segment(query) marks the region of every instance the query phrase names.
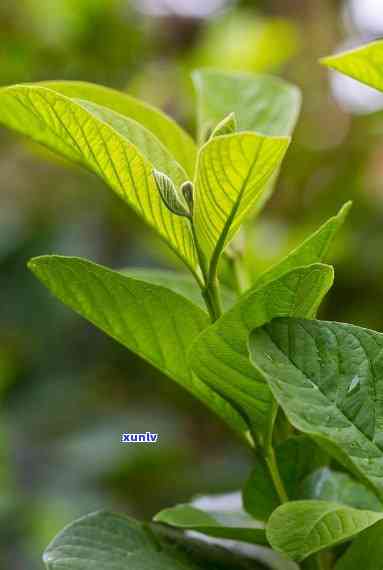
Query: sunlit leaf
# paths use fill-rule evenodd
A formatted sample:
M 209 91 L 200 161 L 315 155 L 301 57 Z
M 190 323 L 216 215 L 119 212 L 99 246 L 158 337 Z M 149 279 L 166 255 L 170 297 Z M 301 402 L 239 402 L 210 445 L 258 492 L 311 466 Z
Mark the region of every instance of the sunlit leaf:
M 322 64 L 332 68 L 383 92 L 383 41 L 379 40 L 351 50 L 323 58 L 320 60 Z
M 210 271 L 215 272 L 220 255 L 227 244 L 237 231 L 245 217 L 262 197 L 262 192 L 267 189 L 267 183 L 278 167 L 287 149 L 289 142 L 288 137 L 265 137 L 252 133 L 241 133 L 213 138 L 201 149 L 198 158 L 195 185 L 195 197 L 193 218 L 198 242 L 206 257 Z
M 137 122 L 119 117 L 134 138 L 134 144 L 109 124 L 102 120 L 78 101 L 69 98 L 45 87 L 38 86 L 20 85 L 0 90 L 0 122 L 44 145 L 68 159 L 85 167 L 99 176 L 143 217 L 146 222 L 152 226 L 194 272 L 196 268 L 196 257 L 189 222 L 185 219 L 172 215 L 162 201 L 157 190 L 152 173 L 153 166 L 169 175 L 172 179 L 185 177 L 181 168 L 173 159 L 166 160 L 167 152 L 164 147 L 160 147 L 157 164 L 149 162 L 143 152 L 146 144 L 155 145 L 156 139 L 151 133 Z

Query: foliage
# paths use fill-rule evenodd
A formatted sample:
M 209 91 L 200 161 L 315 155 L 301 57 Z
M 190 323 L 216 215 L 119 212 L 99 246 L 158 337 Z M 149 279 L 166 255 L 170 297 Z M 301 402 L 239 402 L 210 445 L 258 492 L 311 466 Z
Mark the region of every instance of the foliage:
M 348 204 L 280 262 L 244 288 L 236 269 L 242 259 L 235 238 L 242 223 L 252 212 L 258 212 L 270 195 L 296 121 L 300 97 L 295 87 L 274 78 L 206 71 L 194 75 L 198 94 L 198 145 L 168 117 L 130 97 L 90 84 L 57 82 L 9 87 L 0 91 L 0 122 L 74 163 L 85 167 L 111 187 L 174 250 L 195 278 L 195 286 L 184 275 L 151 273 L 135 270 L 114 271 L 76 257 L 45 256 L 32 259 L 28 267 L 63 302 L 191 392 L 213 410 L 248 444 L 254 456 L 255 467 L 243 491 L 243 508 L 224 514 L 186 504 L 160 512 L 151 526 L 116 514 L 97 513 L 83 518 L 63 529 L 43 555 L 47 568 L 92 569 L 132 568 L 247 568 L 247 559 L 193 544 L 189 535 L 174 534 L 170 527 L 197 531 L 202 535 L 267 546 L 307 568 L 341 568 L 356 565 L 366 544 L 379 544 L 383 509 L 382 374 L 383 334 L 353 325 L 314 320 L 320 304 L 333 282 L 333 269 L 322 262 L 349 209 Z M 366 48 L 327 59 L 323 62 L 377 87 L 381 87 L 379 63 L 383 48 L 382 41 Z M 220 265 L 229 258 L 237 291 L 226 291 L 220 284 Z M 338 561 L 337 546 L 358 537 Z M 331 557 L 322 558 L 321 551 L 331 549 Z

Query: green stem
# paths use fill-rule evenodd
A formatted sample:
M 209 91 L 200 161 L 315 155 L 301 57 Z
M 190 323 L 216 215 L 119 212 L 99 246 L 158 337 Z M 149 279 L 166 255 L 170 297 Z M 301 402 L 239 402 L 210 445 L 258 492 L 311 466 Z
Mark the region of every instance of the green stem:
M 279 470 L 275 454 L 273 447 L 269 447 L 265 456 L 265 461 L 269 471 L 272 480 L 280 501 L 282 505 L 290 500 L 289 499 L 282 479 Z
M 322 564 L 322 560 L 321 555 L 320 553 L 313 555 L 308 558 L 301 563 L 300 566 L 302 570 L 325 570 L 325 566 Z

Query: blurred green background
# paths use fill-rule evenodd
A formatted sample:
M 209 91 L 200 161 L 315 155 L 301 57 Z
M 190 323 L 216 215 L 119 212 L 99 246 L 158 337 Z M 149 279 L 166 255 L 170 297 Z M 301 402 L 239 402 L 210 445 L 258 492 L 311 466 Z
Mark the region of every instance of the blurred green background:
M 161 508 L 185 500 L 195 493 L 224 492 L 239 488 L 247 477 L 252 457 L 217 419 L 183 390 L 55 301 L 25 268 L 29 257 L 46 253 L 84 256 L 109 266 L 174 266 L 174 260 L 156 238 L 120 200 L 93 176 L 63 164 L 41 149 L 0 129 L 0 153 L 0 570 L 42 569 L 41 551 L 54 534 L 73 518 L 99 508 L 118 509 L 146 519 Z M 383 330 L 382 290 L 383 279 L 383 96 L 341 76 L 331 75 L 316 63 L 320 56 L 383 36 L 383 8 L 380 0 L 314 1 L 308 0 L 229 1 L 218 0 L 0 0 L 0 84 L 50 79 L 79 79 L 97 82 L 128 91 L 163 108 L 193 133 L 194 129 L 194 96 L 189 77 L 192 68 L 204 66 L 276 73 L 299 85 L 304 93 L 302 114 L 273 198 L 250 228 L 250 255 L 258 272 L 275 261 L 351 198 L 355 203 L 352 212 L 331 256 L 336 265 L 336 283 L 324 305 L 320 316 Z M 154 447 L 119 445 L 121 431 L 158 431 L 161 443 Z

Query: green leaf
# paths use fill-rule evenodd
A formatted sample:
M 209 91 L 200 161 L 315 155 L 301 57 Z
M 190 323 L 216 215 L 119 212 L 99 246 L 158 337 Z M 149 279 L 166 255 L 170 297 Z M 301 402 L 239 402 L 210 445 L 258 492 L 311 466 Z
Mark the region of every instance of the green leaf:
M 260 527 L 253 518 L 248 515 L 243 511 L 230 512 L 220 511 L 208 511 L 197 508 L 190 504 L 181 504 L 172 508 L 164 509 L 155 516 L 153 521 L 162 523 L 179 528 L 193 530 L 213 537 L 247 542 L 249 543 L 265 545 L 268 544 L 266 538 L 265 529 Z
M 156 187 L 152 172 L 153 166 L 171 177 L 176 183 L 181 182 L 186 176 L 182 169 L 170 156 L 153 135 L 138 123 L 119 115 L 119 122 L 123 121 L 132 138 L 134 144 L 112 126 L 99 118 L 93 109 L 91 113 L 84 104 L 41 86 L 20 85 L 0 90 L 0 122 L 44 145 L 73 162 L 80 164 L 99 176 L 151 226 L 156 229 L 161 236 L 194 272 L 197 266 L 196 255 L 189 222 L 185 219 L 172 215 L 163 203 Z M 156 160 L 152 165 L 143 152 L 149 147 L 158 149 Z
M 312 498 L 322 498 L 320 497 L 302 496 L 301 489 L 302 483 L 308 475 L 326 462 L 327 456 L 315 443 L 305 436 L 295 436 L 287 439 L 276 448 L 277 463 L 289 499 Z M 262 457 L 257 457 L 255 466 L 243 490 L 243 506 L 256 520 L 267 521 L 272 512 L 279 506 L 280 502 L 265 462 Z
M 295 428 L 311 436 L 348 469 L 375 488 L 379 495 L 383 497 L 383 453 L 382 408 L 380 403 L 382 399 L 383 345 L 383 334 L 347 324 L 297 319 L 277 319 L 267 325 L 254 331 L 250 340 L 251 359 L 256 369 L 268 383 L 276 399 Z
M 379 40 L 368 44 L 358 48 L 323 58 L 319 61 L 324 65 L 330 67 L 383 92 L 383 41 Z
M 169 210 L 176 215 L 190 218 L 190 213 L 178 194 L 175 186 L 171 179 L 165 174 L 157 170 L 153 170 L 153 175 L 156 182 L 157 188 L 163 201 Z
M 153 525 L 144 524 L 121 514 L 106 512 L 97 512 L 79 519 L 70 524 L 59 533 L 45 550 L 43 558 L 47 570 L 243 570 L 259 570 L 260 566 L 253 561 L 251 566 L 249 561 L 220 548 L 206 545 L 190 541 L 186 542 L 167 535 Z
M 254 286 L 261 287 L 267 283 L 279 277 L 286 272 L 298 267 L 321 261 L 326 257 L 336 235 L 341 228 L 347 216 L 352 205 L 352 202 L 347 202 L 340 210 L 337 215 L 333 216 L 321 226 L 301 244 L 280 261 L 260 275 L 260 277 L 256 280 Z
M 327 467 L 315 471 L 304 480 L 300 492 L 300 496 L 293 498 L 312 499 L 336 502 L 359 509 L 365 509 L 375 511 L 383 511 L 382 505 L 376 496 L 366 487 L 345 473 L 333 471 Z
M 238 125 L 238 131 L 255 131 L 262 134 L 277 136 L 290 135 L 294 128 L 299 112 L 301 104 L 301 96 L 298 88 L 282 80 L 271 76 L 263 75 L 222 72 L 213 70 L 199 70 L 192 75 L 197 94 L 197 112 L 199 140 L 206 140 L 206 134 L 211 130 L 230 113 L 234 112 Z
M 379 522 L 361 533 L 355 540 L 342 557 L 338 561 L 335 566 L 335 570 L 382 570 L 383 566 L 383 522 Z
M 195 186 L 195 199 L 193 216 L 197 240 L 207 259 L 211 273 L 214 274 L 221 254 L 226 245 L 234 236 L 245 217 L 262 197 L 264 191 L 268 188 L 267 183 L 280 164 L 290 142 L 287 137 L 266 137 L 252 133 L 240 133 L 213 138 L 203 146 L 198 156 Z
M 190 178 L 193 176 L 197 149 L 193 140 L 175 121 L 158 109 L 125 93 L 99 85 L 85 82 L 67 81 L 48 81 L 36 84 L 46 87 L 70 98 L 83 99 L 97 104 L 138 122 L 155 135 L 163 144 L 185 170 Z
M 206 304 L 201 294 L 201 290 L 193 277 L 189 274 L 167 270 L 140 268 L 129 268 L 119 271 L 124 275 L 167 288 L 185 297 L 205 312 L 207 312 Z M 222 304 L 225 311 L 229 310 L 233 306 L 237 300 L 235 293 L 223 285 L 221 289 Z
M 221 136 L 235 133 L 237 129 L 237 124 L 236 119 L 234 113 L 229 113 L 223 120 L 219 122 L 217 126 L 213 130 L 210 138 L 214 138 L 218 136 Z
M 265 323 L 277 316 L 310 316 L 314 315 L 323 297 L 331 286 L 333 281 L 333 271 L 331 267 L 319 264 L 314 264 L 310 266 L 296 269 L 286 274 L 266 287 L 256 290 L 252 289 L 239 299 L 236 305 L 200 334 L 190 349 L 189 360 L 195 377 L 218 393 L 232 404 L 246 419 L 248 426 L 257 432 L 261 442 L 271 428 L 272 400 L 271 393 L 262 375 L 256 371 L 249 361 L 247 345 L 249 332 L 256 327 Z
M 186 298 L 207 313 L 206 305 L 201 294 L 201 290 L 194 279 L 190 274 L 177 272 L 168 270 L 141 268 L 128 268 L 120 271 L 123 275 L 170 289 L 174 292 Z M 226 287 L 221 287 L 222 303 L 225 310 L 227 310 L 233 306 L 236 301 L 236 296 L 231 290 Z
M 30 260 L 29 266 L 36 276 L 65 304 L 84 317 L 107 334 L 146 360 L 181 385 L 207 405 L 232 426 L 243 430 L 243 421 L 227 402 L 192 375 L 187 362 L 187 353 L 192 342 L 209 323 L 207 314 L 184 297 L 164 287 L 127 276 L 82 259 L 72 257 L 50 256 L 43 256 Z
M 382 519 L 383 513 L 355 509 L 335 503 L 310 500 L 312 501 L 292 501 L 277 508 L 270 517 L 266 530 L 266 534 L 270 543 L 275 550 L 284 554 L 297 561 L 301 561 L 310 555 L 322 550 L 336 545 L 350 539 Z

